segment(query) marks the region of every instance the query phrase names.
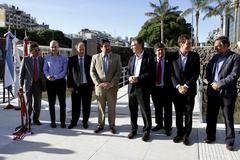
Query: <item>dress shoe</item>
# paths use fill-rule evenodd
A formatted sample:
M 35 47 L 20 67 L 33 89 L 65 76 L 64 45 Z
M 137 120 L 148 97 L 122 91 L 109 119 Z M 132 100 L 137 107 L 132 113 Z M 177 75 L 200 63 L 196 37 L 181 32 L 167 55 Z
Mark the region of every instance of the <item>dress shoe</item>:
M 87 129 L 89 127 L 88 124 L 89 123 L 83 123 L 83 128 Z
M 97 127 L 94 131 L 94 133 L 98 133 L 104 129 L 103 127 Z
M 42 123 L 38 120 L 39 121 L 37 121 L 32 122 L 36 125 L 42 125 Z
M 130 132 L 128 135 L 128 139 L 132 139 L 136 136 L 136 132 Z
M 233 145 L 229 144 L 226 144 L 226 149 L 230 151 L 234 151 L 234 149 Z
M 212 140 L 208 138 L 205 138 L 203 142 L 209 144 L 213 143 L 215 140 Z
M 189 137 L 184 137 L 183 140 L 183 144 L 187 146 L 188 144 L 189 146 L 190 142 L 188 138 Z
M 116 134 L 116 129 L 114 127 L 110 127 L 109 131 L 113 134 Z
M 164 128 L 163 127 L 162 125 L 156 125 L 153 129 L 152 127 L 152 131 L 157 131 Z
M 72 129 L 73 128 L 77 126 L 71 123 L 68 127 L 68 129 Z
M 66 124 L 65 123 L 61 123 L 61 128 L 66 128 Z
M 147 141 L 150 139 L 150 134 L 146 132 L 146 133 L 143 134 L 142 140 L 146 142 Z
M 57 128 L 56 123 L 52 123 L 50 124 L 51 128 L 56 128 L 56 126 Z
M 180 143 L 183 139 L 183 137 L 182 136 L 178 136 L 178 135 L 174 137 L 173 140 L 174 143 Z

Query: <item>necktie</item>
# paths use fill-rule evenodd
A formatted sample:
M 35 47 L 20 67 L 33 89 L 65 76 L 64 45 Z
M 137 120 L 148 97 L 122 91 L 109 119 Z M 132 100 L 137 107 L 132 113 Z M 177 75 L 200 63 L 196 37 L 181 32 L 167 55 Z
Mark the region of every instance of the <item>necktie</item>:
M 37 58 L 34 58 L 34 82 L 37 82 L 38 78 L 38 73 L 37 62 Z
M 159 84 L 160 86 L 161 82 L 162 71 L 161 60 L 160 58 L 157 64 L 157 71 L 156 75 L 157 73 L 156 78 L 156 84 Z
M 80 63 L 79 61 L 80 71 L 80 84 L 84 83 L 83 82 L 83 59 L 84 58 L 80 57 Z
M 108 71 L 108 55 L 104 55 L 104 60 L 103 61 L 104 65 L 103 63 L 104 67 L 104 71 L 106 75 Z

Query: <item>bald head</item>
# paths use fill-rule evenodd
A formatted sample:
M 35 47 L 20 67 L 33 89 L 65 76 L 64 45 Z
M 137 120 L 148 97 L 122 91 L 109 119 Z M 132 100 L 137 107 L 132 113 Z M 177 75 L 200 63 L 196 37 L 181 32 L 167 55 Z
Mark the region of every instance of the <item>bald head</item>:
M 50 49 L 53 55 L 58 55 L 59 53 L 59 45 L 58 41 L 54 40 L 53 39 L 50 43 Z

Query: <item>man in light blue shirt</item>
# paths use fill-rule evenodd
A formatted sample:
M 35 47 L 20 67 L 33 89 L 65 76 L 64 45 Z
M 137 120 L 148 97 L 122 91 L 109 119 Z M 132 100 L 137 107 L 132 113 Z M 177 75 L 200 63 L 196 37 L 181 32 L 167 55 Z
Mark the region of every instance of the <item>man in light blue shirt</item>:
M 66 116 L 66 101 L 65 103 L 66 97 L 66 80 L 65 78 L 67 70 L 67 59 L 64 55 L 59 53 L 59 43 L 54 40 L 50 42 L 50 47 L 51 53 L 49 54 L 45 57 L 44 68 L 43 68 L 45 76 L 47 79 L 47 84 L 46 82 L 47 87 L 47 91 L 49 104 L 49 108 L 51 121 L 51 126 L 52 128 L 56 128 L 55 107 L 56 97 L 57 95 L 59 100 L 60 106 L 60 116 L 61 128 L 65 128 L 66 126 L 65 122 Z

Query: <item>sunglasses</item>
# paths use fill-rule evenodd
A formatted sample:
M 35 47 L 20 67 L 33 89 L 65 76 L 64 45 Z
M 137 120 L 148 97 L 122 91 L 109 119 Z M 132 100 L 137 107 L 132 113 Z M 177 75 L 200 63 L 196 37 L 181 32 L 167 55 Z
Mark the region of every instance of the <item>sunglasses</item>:
M 33 51 L 39 52 L 40 50 L 41 49 L 36 49 Z

